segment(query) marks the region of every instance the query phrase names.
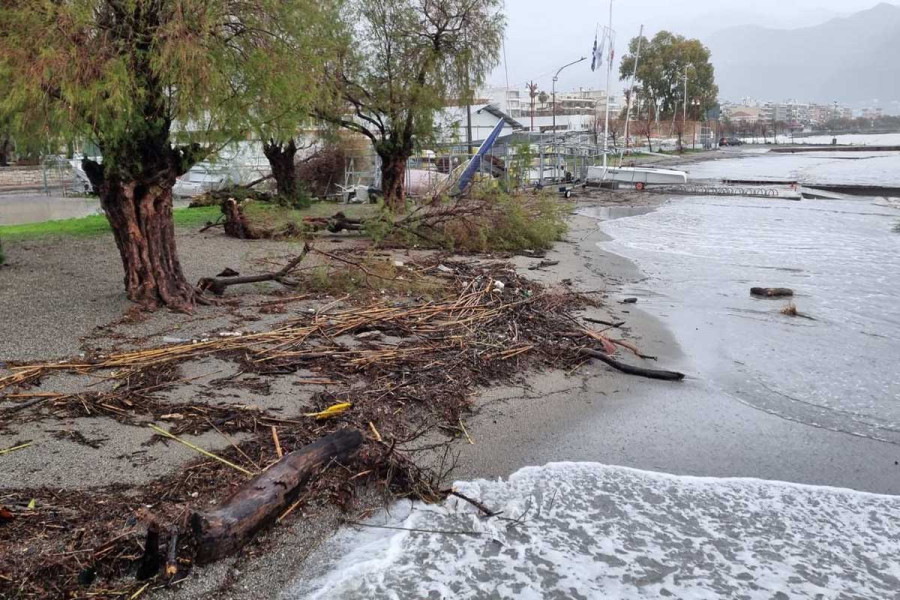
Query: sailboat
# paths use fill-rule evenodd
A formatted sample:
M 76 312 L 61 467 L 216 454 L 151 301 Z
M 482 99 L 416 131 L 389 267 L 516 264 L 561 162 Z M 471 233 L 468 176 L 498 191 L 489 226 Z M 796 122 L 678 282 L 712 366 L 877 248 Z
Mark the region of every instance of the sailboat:
M 610 80 L 613 58 L 613 47 L 614 41 L 612 34 L 613 0 L 610 0 L 609 32 L 610 54 L 607 60 L 607 82 L 606 87 L 607 93 L 604 143 L 603 166 L 589 166 L 586 177 L 588 182 L 615 182 L 633 185 L 637 190 L 643 190 L 649 185 L 677 185 L 687 183 L 687 173 L 679 170 L 645 167 L 613 167 L 608 165 L 609 112 L 610 108 Z M 629 95 L 625 124 L 625 139 L 627 144 L 628 134 L 628 126 L 630 119 L 631 100 Z M 640 45 L 639 43 L 631 83 L 633 90 L 640 54 Z M 638 38 L 642 39 L 643 25 Z M 623 149 L 620 159 L 625 154 Z

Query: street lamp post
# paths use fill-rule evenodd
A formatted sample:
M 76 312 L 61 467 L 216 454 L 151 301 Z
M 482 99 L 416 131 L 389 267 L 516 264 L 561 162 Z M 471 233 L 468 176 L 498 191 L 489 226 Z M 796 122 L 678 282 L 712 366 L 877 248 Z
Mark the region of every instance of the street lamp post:
M 555 89 L 559 74 L 565 69 L 569 67 L 584 61 L 588 59 L 585 57 L 581 57 L 581 58 L 565 65 L 558 69 L 552 80 L 552 126 L 555 135 L 556 127 L 556 91 Z
M 697 120 L 699 120 L 699 108 L 701 104 L 700 99 L 695 99 L 691 101 L 692 108 L 692 114 L 696 114 L 697 116 L 692 127 L 692 150 L 696 150 L 696 128 Z

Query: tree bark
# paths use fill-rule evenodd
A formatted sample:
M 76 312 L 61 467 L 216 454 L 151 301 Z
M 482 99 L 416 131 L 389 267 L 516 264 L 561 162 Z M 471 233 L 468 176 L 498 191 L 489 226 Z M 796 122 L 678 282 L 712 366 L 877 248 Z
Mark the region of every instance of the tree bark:
M 298 187 L 295 160 L 297 152 L 297 146 L 293 139 L 286 143 L 272 139 L 263 145 L 264 153 L 270 164 L 273 176 L 276 182 L 277 194 L 287 198 L 293 198 L 297 197 Z
M 384 196 L 384 201 L 386 206 L 395 212 L 400 212 L 405 208 L 406 198 L 406 168 L 408 157 L 400 155 L 383 155 L 381 158 L 382 192 Z
M 0 137 L 0 166 L 4 167 L 9 166 L 9 154 L 12 146 L 8 137 L 4 135 Z
M 312 444 L 286 455 L 277 463 L 248 482 L 224 503 L 211 512 L 194 512 L 191 517 L 191 525 L 197 544 L 197 554 L 196 559 L 199 564 L 206 564 L 235 552 L 251 540 L 256 533 L 274 521 L 298 494 L 300 487 L 320 468 L 326 466 L 333 460 L 344 460 L 354 453 L 364 440 L 358 430 L 344 429 L 323 438 Z
M 172 198 L 174 174 L 167 172 L 155 178 L 148 177 L 141 181 L 123 181 L 113 178 L 104 180 L 100 187 L 101 204 L 110 223 L 123 264 L 127 298 L 149 310 L 165 306 L 178 311 L 189 312 L 193 307 L 198 292 L 186 280 L 179 262 L 175 243 Z

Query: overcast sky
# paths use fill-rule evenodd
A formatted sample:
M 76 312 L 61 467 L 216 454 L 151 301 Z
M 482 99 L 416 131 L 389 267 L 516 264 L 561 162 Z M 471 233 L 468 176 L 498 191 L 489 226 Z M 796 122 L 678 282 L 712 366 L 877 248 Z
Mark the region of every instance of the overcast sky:
M 637 35 L 641 24 L 645 25 L 645 35 L 651 36 L 662 28 L 702 40 L 704 35 L 733 26 L 750 24 L 781 28 L 793 28 L 816 25 L 833 18 L 868 9 L 885 0 L 613 0 L 613 27 L 617 32 L 616 55 L 622 56 L 629 40 Z M 505 86 L 507 70 L 510 88 L 522 89 L 527 81 L 533 80 L 549 92 L 554 71 L 564 64 L 590 54 L 597 22 L 606 23 L 609 17 L 609 0 L 506 0 L 507 27 L 506 38 L 506 70 L 502 63 L 489 78 L 489 85 Z M 557 85 L 557 90 L 571 90 L 580 87 L 605 88 L 605 73 L 591 73 L 589 60 L 564 70 Z M 617 94 L 622 86 L 614 76 L 613 91 Z

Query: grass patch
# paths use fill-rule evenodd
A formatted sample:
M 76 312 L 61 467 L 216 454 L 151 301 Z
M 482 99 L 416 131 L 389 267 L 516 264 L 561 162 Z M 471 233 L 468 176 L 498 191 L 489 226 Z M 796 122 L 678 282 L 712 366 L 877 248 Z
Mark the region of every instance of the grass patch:
M 17 239 L 57 236 L 88 237 L 110 233 L 110 227 L 105 215 L 99 214 L 86 217 L 42 222 L 18 225 L 0 226 L 0 236 Z M 176 226 L 187 227 L 198 227 L 203 225 L 207 222 L 216 220 L 220 214 L 219 207 L 177 208 L 173 212 Z

